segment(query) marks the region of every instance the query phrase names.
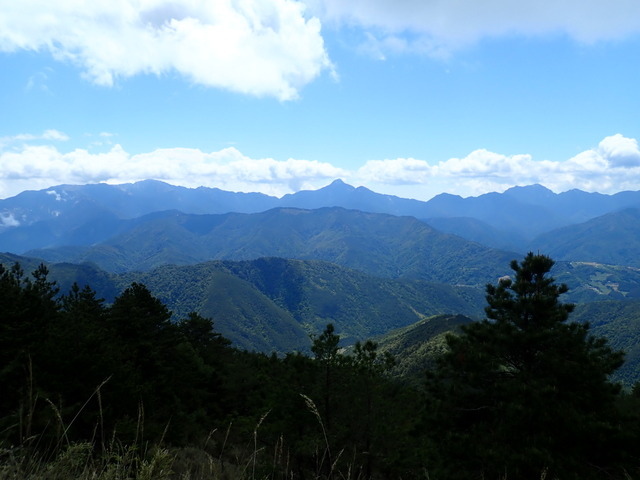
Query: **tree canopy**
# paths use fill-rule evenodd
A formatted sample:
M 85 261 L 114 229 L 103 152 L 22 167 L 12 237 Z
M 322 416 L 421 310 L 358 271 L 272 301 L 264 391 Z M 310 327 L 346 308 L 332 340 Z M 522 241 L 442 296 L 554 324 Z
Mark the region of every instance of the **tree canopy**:
M 193 312 L 177 319 L 144 284 L 133 282 L 108 304 L 89 287 L 74 285 L 62 296 L 42 265 L 28 277 L 18 265 L 0 271 L 0 471 L 8 455 L 24 460 L 42 458 L 45 470 L 49 458 L 64 459 L 65 449 L 81 441 L 111 466 L 115 444 L 128 445 L 141 455 L 134 463 L 145 466 L 147 446 L 169 447 L 180 456 L 200 452 L 210 467 L 251 466 L 252 478 L 425 478 L 504 478 L 513 479 L 566 478 L 629 478 L 639 472 L 640 387 L 625 395 L 608 378 L 623 361 L 623 353 L 612 350 L 605 340 L 589 335 L 589 325 L 568 321 L 573 307 L 559 300 L 567 288 L 548 276 L 554 262 L 547 257 L 530 254 L 521 262 L 513 262 L 514 275 L 487 287 L 487 319 L 462 326 L 461 334 L 448 336 L 448 349 L 431 372 L 424 391 L 388 374 L 394 360 L 373 341 L 357 342 L 351 349 L 332 324 L 309 340 L 314 359 L 298 352 L 281 357 L 236 349 L 215 330 L 213 320 Z M 188 477 L 175 459 L 176 477 Z
M 513 277 L 502 277 L 497 284 L 486 286 L 487 298 L 486 319 L 463 326 L 461 335 L 450 335 L 447 340 L 449 349 L 428 381 L 428 429 L 434 448 L 433 464 L 450 478 L 499 477 L 538 479 L 545 475 L 562 478 L 590 478 L 621 465 L 615 454 L 620 452 L 615 403 L 619 387 L 609 381 L 609 376 L 623 363 L 623 353 L 610 349 L 606 340 L 589 335 L 589 325 L 567 321 L 574 305 L 560 302 L 560 296 L 568 290 L 566 285 L 557 285 L 549 274 L 555 262 L 548 257 L 529 253 L 522 262 L 512 261 Z

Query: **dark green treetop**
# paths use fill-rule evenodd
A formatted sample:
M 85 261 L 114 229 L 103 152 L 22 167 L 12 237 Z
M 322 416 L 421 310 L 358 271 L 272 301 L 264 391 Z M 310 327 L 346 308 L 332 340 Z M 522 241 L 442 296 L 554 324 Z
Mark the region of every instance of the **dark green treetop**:
M 544 474 L 564 478 L 596 478 L 604 470 L 620 466 L 620 459 L 616 457 L 618 435 L 614 404 L 619 387 L 609 381 L 609 375 L 623 363 L 623 353 L 611 350 L 605 339 L 590 337 L 588 325 L 567 321 L 574 305 L 561 303 L 559 297 L 568 290 L 566 285 L 556 285 L 548 275 L 555 262 L 548 257 L 529 253 L 522 262 L 513 261 L 514 278 L 504 277 L 496 285 L 487 285 L 487 319 L 462 327 L 462 334 L 448 336 L 448 349 L 427 382 L 429 411 L 427 417 L 435 453 L 432 462 L 434 469 L 446 473 L 448 478 L 470 478 L 474 476 L 540 479 Z

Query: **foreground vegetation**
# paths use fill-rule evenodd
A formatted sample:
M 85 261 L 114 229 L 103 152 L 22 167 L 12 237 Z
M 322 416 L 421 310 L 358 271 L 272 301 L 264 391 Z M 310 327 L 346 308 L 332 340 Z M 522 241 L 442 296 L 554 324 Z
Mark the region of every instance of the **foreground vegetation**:
M 373 342 L 358 343 L 348 355 L 340 352 L 338 335 L 331 324 L 311 339 L 313 358 L 295 352 L 281 357 L 238 350 L 213 329 L 213 321 L 193 313 L 174 323 L 167 308 L 140 283 L 133 283 L 108 306 L 90 287 L 75 287 L 61 296 L 42 265 L 27 277 L 18 265 L 0 269 L 0 479 L 289 478 L 634 478 L 640 474 L 640 387 L 625 393 L 608 378 L 623 363 L 623 354 L 610 348 L 606 341 L 589 336 L 588 326 L 567 321 L 573 307 L 557 300 L 566 289 L 546 276 L 554 263 L 545 256 L 529 255 L 521 263 L 513 262 L 514 277 L 487 288 L 487 320 L 463 326 L 459 335 L 447 337 L 448 348 L 420 385 L 389 376 L 394 358 L 380 353 Z

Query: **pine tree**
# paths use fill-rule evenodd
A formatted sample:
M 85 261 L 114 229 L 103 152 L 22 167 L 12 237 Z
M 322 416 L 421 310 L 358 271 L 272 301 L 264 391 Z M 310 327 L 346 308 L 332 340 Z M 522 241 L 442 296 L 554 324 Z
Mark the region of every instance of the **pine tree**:
M 324 380 L 323 397 L 323 409 L 322 413 L 325 419 L 327 429 L 330 430 L 332 426 L 332 410 L 331 406 L 334 388 L 333 379 L 338 360 L 339 344 L 340 339 L 339 335 L 335 333 L 335 327 L 330 322 L 320 336 L 312 336 L 313 343 L 311 349 L 312 352 L 315 356 L 315 360 L 321 365 Z
M 20 442 L 29 437 L 36 428 L 36 420 L 34 413 L 42 384 L 46 377 L 47 359 L 44 347 L 51 329 L 59 316 L 59 304 L 56 299 L 58 289 L 54 282 L 48 280 L 48 271 L 44 263 L 37 267 L 30 276 L 25 276 L 23 269 L 16 263 L 10 269 L 0 265 L 0 438 L 7 437 Z
M 604 339 L 589 336 L 589 325 L 567 321 L 574 305 L 559 302 L 559 297 L 568 290 L 567 285 L 556 285 L 548 275 L 555 262 L 548 257 L 529 253 L 521 263 L 513 261 L 514 278 L 501 278 L 497 285 L 487 285 L 487 319 L 463 327 L 461 335 L 450 335 L 447 340 L 449 349 L 428 381 L 428 435 L 432 438 L 433 466 L 449 478 L 498 477 L 539 479 L 543 475 L 562 478 L 578 478 L 601 477 L 602 471 L 619 466 L 619 450 L 614 403 L 620 388 L 607 379 L 623 362 L 623 353 L 612 350 Z

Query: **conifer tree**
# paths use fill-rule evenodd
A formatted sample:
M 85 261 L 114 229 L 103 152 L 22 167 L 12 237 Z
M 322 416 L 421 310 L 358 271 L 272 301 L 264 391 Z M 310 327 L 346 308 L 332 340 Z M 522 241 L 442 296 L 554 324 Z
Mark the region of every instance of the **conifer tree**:
M 610 348 L 605 340 L 588 334 L 589 325 L 567 321 L 574 305 L 559 302 L 559 297 L 568 290 L 566 285 L 557 285 L 548 275 L 554 263 L 548 256 L 529 253 L 521 263 L 512 261 L 513 276 L 500 279 L 497 286 L 487 285 L 487 319 L 463 327 L 461 335 L 450 335 L 447 340 L 449 349 L 428 381 L 428 434 L 433 441 L 431 451 L 436 453 L 432 466 L 448 478 L 499 478 L 538 479 L 545 475 L 551 478 L 601 478 L 603 470 L 619 468 L 619 447 L 614 404 L 619 387 L 609 381 L 609 376 L 623 363 L 623 354 Z
M 0 438 L 8 436 L 21 441 L 30 436 L 35 421 L 33 413 L 42 383 L 46 376 L 47 359 L 43 347 L 51 329 L 59 314 L 59 305 L 56 299 L 58 289 L 54 282 L 48 280 L 48 270 L 44 264 L 37 267 L 30 276 L 26 276 L 18 263 L 9 268 L 0 265 Z

